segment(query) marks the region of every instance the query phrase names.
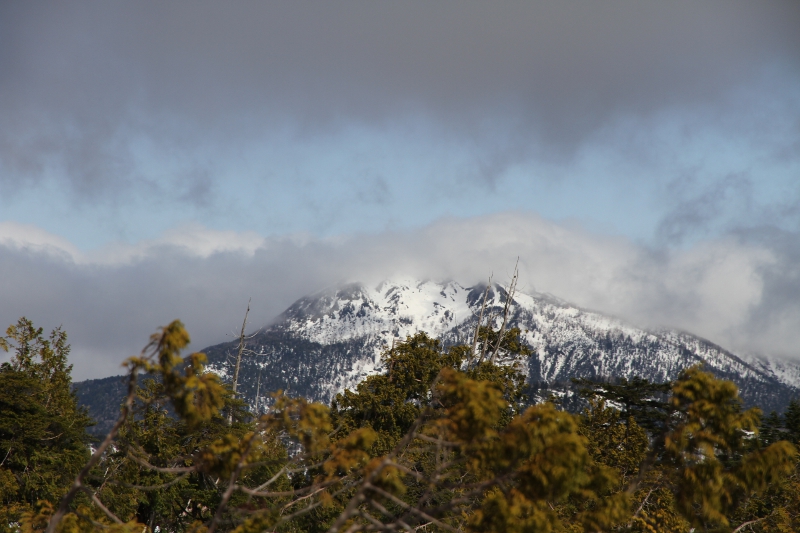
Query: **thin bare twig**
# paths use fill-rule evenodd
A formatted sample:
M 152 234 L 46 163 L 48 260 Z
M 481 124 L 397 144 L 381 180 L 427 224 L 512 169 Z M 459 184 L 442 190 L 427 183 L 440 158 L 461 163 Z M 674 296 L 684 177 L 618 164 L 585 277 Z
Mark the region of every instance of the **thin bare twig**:
M 69 491 L 62 499 L 57 510 L 52 516 L 49 521 L 45 533 L 54 533 L 61 520 L 67 512 L 71 503 L 79 491 L 83 490 L 83 483 L 84 479 L 95 465 L 98 463 L 105 452 L 117 436 L 120 428 L 127 418 L 132 408 L 134 399 L 136 395 L 136 386 L 137 382 L 138 366 L 132 363 L 128 383 L 128 392 L 124 403 L 121 409 L 120 415 L 109 433 L 101 444 L 95 451 L 74 480 Z M 148 348 L 153 344 L 151 343 Z
M 422 434 L 417 434 L 416 438 L 429 443 L 443 446 L 448 447 L 458 447 L 462 445 L 452 441 L 442 440 L 444 439 L 430 437 Z
M 230 499 L 233 493 L 237 488 L 236 481 L 244 466 L 247 458 L 257 437 L 254 435 L 248 442 L 240 457 L 235 469 L 231 474 L 229 479 L 227 488 L 223 494 L 217 509 L 208 528 L 207 533 L 213 533 L 218 525 L 222 515 L 225 510 Z
M 628 528 L 632 527 L 633 521 L 639 514 L 643 509 L 656 487 L 652 487 L 648 492 L 642 502 L 632 516 L 628 524 Z
M 517 283 L 519 275 L 518 270 L 519 257 L 518 257 L 510 284 L 506 292 L 506 300 L 504 308 L 502 325 L 498 334 L 498 338 L 489 362 L 494 363 L 499 352 L 507 325 L 509 312 L 516 290 Z
M 171 487 L 172 486 L 187 478 L 191 472 L 186 472 L 171 481 L 156 485 L 142 486 L 128 483 L 116 480 L 109 480 L 110 483 L 129 488 L 145 491 L 153 491 Z
M 10 446 L 2 462 L 0 462 L 0 466 L 2 466 L 4 464 L 8 457 L 10 453 L 10 452 L 13 448 L 13 445 L 11 448 Z
M 360 510 L 359 515 L 361 516 L 376 527 L 378 531 L 384 531 L 388 529 L 386 524 L 380 521 L 369 513 L 364 510 Z
M 96 494 L 87 487 L 83 486 L 82 489 L 87 495 L 89 495 L 94 504 L 99 508 L 113 521 L 118 524 L 123 524 L 124 522 L 120 519 L 105 506 L 99 499 Z
M 126 456 L 130 459 L 149 469 L 150 470 L 161 473 L 174 473 L 178 474 L 185 473 L 189 473 L 197 470 L 197 466 L 183 467 L 158 467 L 149 463 L 149 462 L 144 459 L 138 457 L 129 452 Z
M 290 502 L 281 508 L 281 514 L 287 509 L 295 505 L 296 504 L 306 500 L 325 490 L 326 486 L 318 486 L 314 491 L 306 495 L 296 499 Z
M 422 481 L 426 478 L 421 474 L 408 468 L 401 464 L 394 461 L 390 461 L 387 466 L 391 466 L 413 477 L 418 481 Z
M 440 521 L 421 510 L 409 505 L 390 493 L 368 482 L 365 486 L 369 489 L 392 501 L 392 502 L 417 515 L 427 520 L 444 529 L 457 533 L 458 530 Z
M 478 361 L 478 366 L 484 361 L 487 351 L 488 344 L 489 340 L 489 336 L 487 331 L 487 335 L 484 337 L 481 349 L 480 357 Z M 494 322 L 496 316 L 496 312 L 492 309 L 487 320 L 487 329 L 491 329 Z
M 245 332 L 247 317 L 249 313 L 251 300 L 249 299 L 239 338 L 239 343 L 232 385 L 232 391 L 235 398 L 237 391 L 239 374 L 241 361 L 246 341 Z M 233 410 L 231 409 L 228 415 L 228 424 L 231 425 L 233 418 Z
M 756 519 L 749 521 L 745 522 L 735 529 L 732 533 L 738 533 L 748 526 L 751 526 L 767 518 L 768 517 L 761 517 L 763 518 Z
M 266 487 L 270 485 L 279 479 L 281 475 L 287 472 L 286 466 L 284 466 L 271 478 L 264 483 L 260 485 L 253 490 L 257 491 L 261 491 Z
M 430 409 L 424 409 L 419 415 L 409 430 L 393 449 L 375 469 L 370 474 L 364 481 L 359 489 L 349 502 L 347 506 L 328 531 L 328 533 L 338 533 L 341 527 L 345 524 L 348 519 L 357 514 L 358 507 L 366 500 L 366 496 L 365 492 L 369 484 L 376 479 L 384 469 L 392 463 L 394 458 L 413 440 L 424 421 L 430 414 Z M 431 388 L 433 390 L 439 378 L 437 376 Z M 346 531 L 350 531 L 351 527 Z
M 484 293 L 484 297 L 476 327 L 472 345 L 472 349 L 470 353 L 470 358 L 467 369 L 471 367 L 473 361 L 477 354 L 477 349 L 479 337 L 479 331 L 483 321 L 483 317 L 486 306 L 489 291 L 491 287 L 492 279 L 492 275 L 490 275 L 486 289 Z
M 388 510 L 382 505 L 378 502 L 373 499 L 371 499 L 369 503 L 376 509 L 387 517 L 395 519 L 395 522 L 407 531 L 413 531 L 414 529 L 408 524 L 400 518 L 396 518 L 393 513 Z
M 280 521 L 275 525 L 275 528 L 280 525 L 289 522 L 295 518 L 301 516 L 322 505 L 323 505 L 324 501 L 320 500 L 289 515 L 282 517 Z M 345 487 L 331 494 L 331 497 L 334 498 L 338 496 L 342 493 L 351 487 Z
M 235 489 L 254 497 L 278 497 L 295 496 L 303 494 L 310 491 L 314 491 L 321 487 L 323 489 L 342 481 L 339 479 L 335 479 L 312 485 L 299 489 L 294 489 L 286 491 L 282 491 L 266 492 L 248 488 L 248 487 L 241 485 L 236 485 Z

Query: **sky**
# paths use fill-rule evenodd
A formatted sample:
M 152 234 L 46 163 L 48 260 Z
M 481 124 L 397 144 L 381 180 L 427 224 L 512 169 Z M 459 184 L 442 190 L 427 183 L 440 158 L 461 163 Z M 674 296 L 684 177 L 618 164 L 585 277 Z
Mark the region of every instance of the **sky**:
M 0 2 L 0 324 L 10 324 L 23 314 L 46 329 L 62 325 L 71 339 L 75 379 L 112 375 L 126 356 L 136 354 L 159 325 L 181 317 L 192 336 L 194 350 L 230 339 L 252 297 L 252 328 L 265 325 L 297 298 L 343 281 L 375 282 L 400 275 L 470 284 L 508 274 L 519 255 L 523 286 L 648 327 L 678 327 L 734 350 L 800 359 L 800 31 L 800 5 L 795 1 L 558 2 L 546 2 L 150 2 Z

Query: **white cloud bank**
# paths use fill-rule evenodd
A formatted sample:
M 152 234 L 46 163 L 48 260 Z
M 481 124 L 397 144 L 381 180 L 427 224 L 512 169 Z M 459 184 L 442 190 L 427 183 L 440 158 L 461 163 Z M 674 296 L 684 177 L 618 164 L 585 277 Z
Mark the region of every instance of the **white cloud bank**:
M 172 230 L 156 240 L 130 245 L 117 244 L 84 254 L 68 242 L 34 227 L 0 222 L 0 323 L 10 324 L 23 314 L 48 329 L 62 324 L 71 338 L 76 379 L 115 374 L 123 357 L 136 354 L 156 327 L 181 317 L 194 338 L 193 349 L 224 341 L 240 322 L 248 299 L 253 299 L 252 327 L 262 326 L 298 298 L 338 282 L 360 280 L 371 284 L 398 275 L 457 280 L 467 285 L 485 280 L 490 272 L 502 280 L 519 256 L 524 289 L 549 293 L 579 305 L 616 315 L 642 326 L 678 326 L 730 348 L 790 357 L 800 356 L 800 273 L 797 268 L 800 242 L 796 235 L 773 232 L 753 239 L 741 233 L 673 252 L 654 251 L 622 238 L 597 235 L 581 228 L 550 222 L 532 214 L 510 213 L 465 219 L 443 219 L 420 230 L 322 240 L 310 237 L 263 238 L 255 234 L 215 231 L 195 225 Z

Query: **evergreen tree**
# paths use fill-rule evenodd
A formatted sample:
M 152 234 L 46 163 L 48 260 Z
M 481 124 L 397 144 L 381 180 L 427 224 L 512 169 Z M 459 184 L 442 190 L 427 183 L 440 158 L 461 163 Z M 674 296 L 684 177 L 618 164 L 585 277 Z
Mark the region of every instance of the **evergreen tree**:
M 758 434 L 760 443 L 765 446 L 768 446 L 778 441 L 783 440 L 785 436 L 783 431 L 784 425 L 782 418 L 776 411 L 772 411 L 769 415 L 762 419 Z
M 789 404 L 784 414 L 784 418 L 785 422 L 784 425 L 787 432 L 786 439 L 800 446 L 800 400 L 796 399 L 792 399 Z
M 368 377 L 356 386 L 356 391 L 346 390 L 333 400 L 331 413 L 333 425 L 342 428 L 343 434 L 358 428 L 367 427 L 376 432 L 377 437 L 374 447 L 374 454 L 381 455 L 388 453 L 411 427 L 429 398 L 431 385 L 442 368 L 458 366 L 461 361 L 457 352 L 442 353 L 441 342 L 421 332 L 383 353 L 383 363 L 387 372 Z
M 785 523 L 788 502 L 794 499 L 793 470 L 797 452 L 791 444 L 781 440 L 780 420 L 777 414 L 761 423 L 760 411 L 756 408 L 744 411 L 735 385 L 694 367 L 684 371 L 670 387 L 637 379 L 610 384 L 575 379 L 580 384 L 589 386 L 582 392 L 592 399 L 592 409 L 583 416 L 591 449 L 600 450 L 595 459 L 616 469 L 621 479 L 630 481 L 626 491 L 635 510 L 626 526 L 632 531 L 664 531 L 687 532 L 692 528 L 708 531 L 730 531 L 737 527 L 770 521 Z M 639 447 L 629 448 L 641 438 L 641 429 L 647 429 L 649 445 L 643 456 Z M 605 399 L 621 409 L 619 417 L 605 412 Z M 631 463 L 626 463 L 620 458 L 636 461 L 635 449 L 640 453 L 635 477 L 630 476 Z M 755 444 L 759 426 L 767 428 L 760 448 Z M 630 415 L 624 433 L 620 427 L 625 413 Z M 671 390 L 669 398 L 660 397 L 664 390 Z
M 0 348 L 14 352 L 10 361 L 0 366 L 0 492 L 0 531 L 5 530 L 25 513 L 33 512 L 41 502 L 58 502 L 77 473 L 89 457 L 89 436 L 85 430 L 92 423 L 85 409 L 79 407 L 71 388 L 71 366 L 67 362 L 69 351 L 66 334 L 59 327 L 46 338 L 41 328 L 36 328 L 31 321 L 24 317 L 6 330 L 6 336 L 0 339 Z
M 646 379 L 636 376 L 629 380 L 623 377 L 613 383 L 597 381 L 582 378 L 571 380 L 581 387 L 581 395 L 591 398 L 601 398 L 610 404 L 622 406 L 622 419 L 626 422 L 631 418 L 635 419 L 637 424 L 651 432 L 657 432 L 662 430 L 670 415 L 670 405 L 668 401 L 668 394 L 671 390 L 672 382 L 652 383 Z

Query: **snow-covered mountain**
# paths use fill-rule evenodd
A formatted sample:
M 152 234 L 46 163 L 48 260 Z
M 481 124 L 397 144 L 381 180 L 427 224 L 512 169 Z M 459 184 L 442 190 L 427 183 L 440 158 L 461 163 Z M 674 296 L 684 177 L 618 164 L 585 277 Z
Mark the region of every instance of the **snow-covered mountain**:
M 381 369 L 381 353 L 394 342 L 421 330 L 448 343 L 469 343 L 475 329 L 486 286 L 464 287 L 455 282 L 441 283 L 404 279 L 384 282 L 374 287 L 356 283 L 331 289 L 300 299 L 248 342 L 254 354 L 243 358 L 239 389 L 254 404 L 257 392 L 262 406 L 272 390 L 281 389 L 326 402 L 343 389 L 353 387 L 365 377 Z M 700 362 L 717 375 L 736 382 L 748 404 L 757 404 L 766 410 L 782 409 L 791 398 L 800 395 L 800 364 L 760 358 L 742 358 L 716 345 L 688 333 L 671 330 L 647 331 L 599 313 L 587 311 L 545 295 L 516 293 L 511 306 L 511 327 L 519 327 L 534 354 L 520 362 L 532 385 L 563 383 L 574 377 L 607 378 L 640 376 L 655 381 L 673 380 L 682 369 Z M 212 370 L 228 377 L 236 342 L 206 348 Z M 487 313 L 495 313 L 497 322 L 507 294 L 501 286 L 490 287 Z

